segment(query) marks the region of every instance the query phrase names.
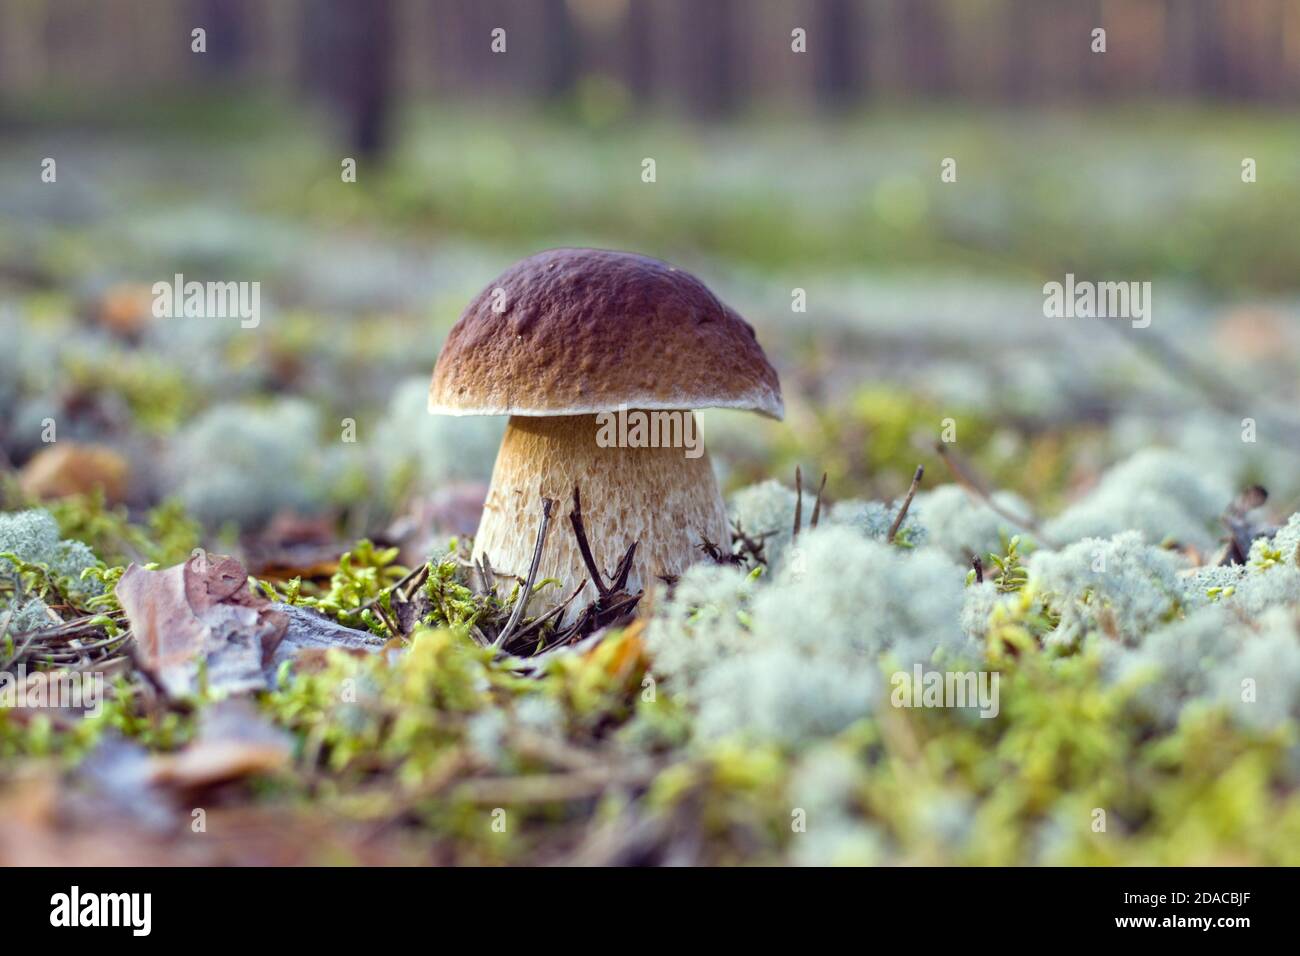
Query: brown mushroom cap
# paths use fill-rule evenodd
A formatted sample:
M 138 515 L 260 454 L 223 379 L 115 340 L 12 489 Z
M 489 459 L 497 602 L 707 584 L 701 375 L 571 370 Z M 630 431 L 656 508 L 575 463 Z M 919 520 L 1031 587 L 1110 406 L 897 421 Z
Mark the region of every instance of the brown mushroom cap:
M 514 264 L 472 301 L 448 336 L 434 370 L 428 409 L 438 414 L 547 416 L 588 414 L 627 408 L 654 410 L 720 407 L 752 410 L 779 419 L 785 414 L 777 375 L 759 345 L 753 328 L 690 274 L 653 258 L 616 251 L 569 248 L 544 251 Z M 503 312 L 493 311 L 502 298 L 495 290 L 504 292 Z

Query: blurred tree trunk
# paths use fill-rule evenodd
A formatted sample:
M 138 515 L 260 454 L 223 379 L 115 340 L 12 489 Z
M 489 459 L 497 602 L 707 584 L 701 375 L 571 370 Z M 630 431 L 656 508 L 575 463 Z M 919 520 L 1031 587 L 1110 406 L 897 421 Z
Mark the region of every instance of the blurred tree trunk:
M 1193 60 L 1192 65 L 1195 90 L 1203 95 L 1214 96 L 1223 96 L 1231 90 L 1228 60 L 1222 33 L 1223 25 L 1220 21 L 1217 0 L 1185 0 L 1175 5 L 1181 14 L 1185 8 L 1191 22 L 1192 52 Z
M 827 109 L 842 110 L 854 103 L 860 95 L 867 56 L 866 38 L 860 28 L 858 6 L 854 0 L 817 0 L 814 15 L 814 33 L 809 42 L 815 47 L 810 50 L 814 66 L 814 88 L 818 101 Z
M 904 73 L 909 91 L 931 95 L 950 92 L 952 88 L 952 72 L 945 17 L 934 0 L 901 0 L 901 37 L 904 49 Z
M 650 101 L 654 93 L 655 67 L 654 44 L 653 40 L 654 16 L 649 0 L 641 0 L 641 2 L 629 2 L 624 22 L 625 46 L 623 61 L 624 78 L 630 97 L 636 106 L 643 107 Z
M 1003 33 L 1006 38 L 1006 46 L 1002 53 L 1005 80 L 1004 93 L 1008 99 L 1014 102 L 1023 101 L 1032 97 L 1038 81 L 1038 74 L 1036 58 L 1036 0 L 1008 0 L 1005 11 L 1005 25 Z
M 567 100 L 574 91 L 579 73 L 580 42 L 577 30 L 565 0 L 542 0 L 541 19 L 538 31 L 542 39 L 541 93 L 547 100 Z
M 699 116 L 711 118 L 727 115 L 735 110 L 739 102 L 737 50 L 738 43 L 734 0 L 710 0 L 706 2 L 683 0 L 678 5 L 677 25 L 680 31 L 680 50 L 683 57 L 682 70 L 687 99 L 693 111 Z
M 1078 76 L 1079 91 L 1091 99 L 1101 99 L 1105 97 L 1110 83 L 1125 78 L 1115 76 L 1105 55 L 1092 52 L 1092 31 L 1099 27 L 1107 30 L 1107 46 L 1119 35 L 1123 35 L 1123 9 L 1116 9 L 1114 15 L 1115 22 L 1104 22 L 1103 0 L 1087 0 L 1079 5 L 1082 12 L 1082 34 L 1077 38 L 1079 67 Z
M 244 0 L 200 0 L 196 15 L 196 25 L 206 29 L 206 53 L 199 61 L 202 68 L 212 72 L 228 73 L 238 71 L 245 61 L 248 44 L 247 11 Z
M 388 123 L 392 93 L 394 0 L 369 0 L 364 4 L 346 0 L 312 0 L 304 5 L 302 27 L 305 34 L 304 83 L 312 93 L 322 97 L 341 121 L 347 146 L 354 156 L 375 158 L 383 154 L 388 145 Z

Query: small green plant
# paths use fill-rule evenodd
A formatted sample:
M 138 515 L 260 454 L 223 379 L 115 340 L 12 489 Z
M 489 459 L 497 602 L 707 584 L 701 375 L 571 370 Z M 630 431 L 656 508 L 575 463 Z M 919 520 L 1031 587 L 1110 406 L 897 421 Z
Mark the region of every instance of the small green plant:
M 291 582 L 291 594 L 275 595 L 278 599 L 316 608 L 345 626 L 364 628 L 381 635 L 389 635 L 389 628 L 372 607 L 376 602 L 386 611 L 391 610 L 391 593 L 387 590 L 406 576 L 408 569 L 396 563 L 400 549 L 395 547 L 379 549 L 369 539 L 364 539 L 339 558 L 338 568 L 332 576 L 328 590 L 318 597 L 300 595 L 301 582 Z
M 1020 591 L 1028 583 L 1028 572 L 1024 565 L 1019 551 L 1021 540 L 1020 535 L 1014 535 L 1006 543 L 1004 555 L 990 555 L 990 560 L 995 570 L 992 579 L 998 591 L 1002 593 L 1012 593 Z
M 1283 564 L 1285 560 L 1282 550 L 1266 543 L 1262 543 L 1258 546 L 1256 555 L 1252 562 L 1252 566 L 1255 570 L 1262 571 Z
M 486 615 L 501 610 L 501 603 L 492 597 L 478 595 L 461 580 L 459 563 L 453 553 L 435 562 L 430 562 L 428 575 L 423 588 L 424 593 L 430 601 L 432 609 L 423 621 L 426 625 L 434 627 L 446 627 L 466 631 L 474 626 Z
M 992 553 L 988 554 L 990 576 L 988 578 L 994 585 L 999 593 L 1006 594 L 1020 592 L 1029 581 L 1028 569 L 1023 565 L 1021 550 L 1022 539 L 1018 534 L 1008 539 L 1003 537 L 1003 551 L 1001 555 Z M 968 586 L 977 582 L 977 572 L 973 569 L 967 573 L 966 582 Z

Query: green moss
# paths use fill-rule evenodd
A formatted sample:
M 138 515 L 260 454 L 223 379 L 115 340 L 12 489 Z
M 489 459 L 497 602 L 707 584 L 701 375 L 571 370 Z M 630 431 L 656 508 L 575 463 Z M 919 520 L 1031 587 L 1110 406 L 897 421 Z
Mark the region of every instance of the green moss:
M 651 859 L 692 859 L 709 863 L 862 862 L 987 865 L 1037 863 L 1087 864 L 1300 863 L 1300 801 L 1291 764 L 1296 728 L 1250 731 L 1213 708 L 1189 708 L 1173 730 L 1154 725 L 1136 704 L 1150 686 L 1143 672 L 1121 682 L 1106 678 L 1104 645 L 1089 642 L 1065 654 L 1042 645 L 1056 623 L 1018 562 L 1018 542 L 1008 541 L 998 573 L 1005 579 L 987 626 L 984 664 L 1000 673 L 1000 713 L 989 720 L 956 709 L 880 707 L 840 732 L 796 747 L 727 738 L 692 744 L 691 714 L 654 682 L 639 624 L 609 634 L 591 650 L 552 655 L 537 669 L 477 645 L 466 632 L 485 608 L 449 557 L 433 563 L 424 588 L 438 626 L 419 628 L 404 648 L 360 656 L 334 650 L 258 697 L 264 713 L 298 740 L 293 772 L 271 787 L 248 786 L 246 798 L 418 830 L 444 860 L 492 864 L 545 859 L 581 843 L 596 827 L 641 824 L 654 836 Z M 208 700 L 159 707 L 123 677 L 114 683 L 101 719 L 63 723 L 44 713 L 0 712 L 0 756 L 77 763 L 110 732 L 162 752 L 190 741 Z M 403 573 L 393 552 L 363 543 L 353 550 L 321 602 L 363 624 L 355 610 Z M 631 784 L 587 786 L 593 768 L 623 768 Z M 505 810 L 505 831 L 493 828 L 496 810 Z M 292 586 L 282 597 L 308 601 Z
M 71 387 L 87 394 L 118 395 L 130 410 L 136 422 L 147 431 L 158 433 L 171 433 L 197 409 L 198 401 L 189 378 L 183 369 L 156 356 L 136 351 L 116 351 L 105 361 L 92 361 L 84 356 L 71 356 L 64 360 L 64 372 Z
M 267 582 L 258 582 L 269 598 L 296 605 L 313 607 L 345 626 L 365 628 L 377 634 L 388 634 L 388 628 L 380 614 L 372 608 L 377 601 L 385 612 L 391 609 L 391 595 L 387 590 L 406 576 L 409 570 L 396 563 L 400 548 L 377 549 L 370 540 L 362 540 L 351 550 L 340 556 L 337 569 L 332 575 L 328 588 L 318 595 L 304 594 L 302 579 L 294 578 L 282 590 Z
M 133 521 L 125 506 L 108 507 L 101 491 L 90 495 L 70 496 L 44 504 L 58 523 L 64 537 L 84 542 L 110 567 L 129 563 L 171 565 L 184 561 L 201 542 L 201 528 L 177 501 L 167 501 L 146 512 L 140 521 Z

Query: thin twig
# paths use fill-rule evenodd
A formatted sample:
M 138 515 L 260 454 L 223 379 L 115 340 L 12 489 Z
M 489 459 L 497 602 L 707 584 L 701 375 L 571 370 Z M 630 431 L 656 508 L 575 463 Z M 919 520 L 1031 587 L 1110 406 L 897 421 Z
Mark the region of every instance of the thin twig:
M 580 553 L 599 595 L 603 599 L 611 593 L 605 584 L 591 552 L 582 519 L 580 493 L 578 486 L 574 485 L 573 508 L 570 514 L 570 521 L 575 534 Z
M 802 522 L 802 490 L 801 469 L 796 465 L 795 482 L 796 498 L 792 534 L 792 541 L 796 539 L 801 528 Z
M 823 496 L 827 480 L 827 473 L 823 472 L 818 490 L 814 507 L 810 522 L 810 528 L 816 528 L 818 524 L 823 502 Z
M 522 618 L 530 598 L 539 567 L 545 541 L 549 527 L 553 507 L 555 503 L 553 499 L 542 497 L 543 512 L 534 552 L 528 573 L 512 614 L 506 625 L 492 645 L 495 649 L 501 647 L 513 632 Z
M 428 562 L 425 563 L 411 570 L 398 581 L 380 591 L 378 595 L 360 606 L 352 613 L 357 615 L 376 606 L 385 595 L 400 588 L 412 580 L 423 571 L 427 574 L 428 568 Z
M 403 594 L 403 598 L 407 601 L 411 601 L 427 579 L 430 572 L 430 563 L 426 561 L 420 567 L 415 577 L 411 579 L 409 585 Z
M 913 499 L 918 489 L 924 473 L 924 466 L 919 465 L 916 469 L 910 486 L 902 505 L 887 534 L 887 543 L 893 544 L 895 537 L 907 514 Z
M 1051 548 L 1057 547 L 1050 537 L 1045 534 L 1034 517 L 1016 515 L 999 505 L 978 479 L 974 476 L 969 467 L 946 447 L 946 443 L 936 441 L 935 450 L 949 468 L 957 482 L 965 488 L 969 494 L 981 501 L 995 513 L 1015 525 L 1029 529 L 1042 545 Z
M 520 630 L 513 638 L 517 642 L 539 629 L 550 620 L 562 614 L 584 589 L 586 583 L 585 579 L 566 600 L 552 608 Z
M 633 561 L 639 542 L 634 541 L 629 547 L 617 567 L 613 582 L 610 589 L 612 593 L 624 590 L 631 570 Z
M 587 799 L 600 794 L 607 788 L 614 785 L 643 786 L 653 778 L 659 766 L 648 761 L 623 765 L 607 764 L 583 770 L 554 773 L 537 773 L 524 776 L 472 778 L 457 785 L 454 792 L 458 798 L 474 803 L 518 804 L 562 802 Z
M 492 568 L 488 554 L 484 553 L 476 564 L 479 573 L 481 589 L 483 594 L 489 594 L 494 598 L 496 594 L 496 575 Z

